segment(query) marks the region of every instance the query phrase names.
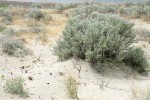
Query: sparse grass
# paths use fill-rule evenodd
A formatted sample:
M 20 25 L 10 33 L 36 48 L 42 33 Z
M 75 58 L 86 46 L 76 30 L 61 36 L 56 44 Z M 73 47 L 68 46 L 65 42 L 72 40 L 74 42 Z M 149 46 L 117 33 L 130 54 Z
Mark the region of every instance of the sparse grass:
M 48 36 L 45 32 L 41 34 L 40 34 L 39 38 L 42 42 L 43 43 L 48 42 Z
M 76 80 L 71 76 L 69 76 L 66 81 L 66 86 L 67 92 L 72 99 L 78 99 L 78 89 Z
M 34 34 L 41 33 L 47 30 L 46 29 L 44 26 L 46 26 L 42 23 L 38 21 L 34 20 L 32 20 L 32 22 L 27 23 L 28 28 L 30 33 Z
M 24 82 L 23 78 L 19 77 L 15 77 L 17 78 L 13 78 L 11 79 L 6 81 L 6 83 L 4 87 L 4 91 L 8 93 L 20 95 L 22 97 L 28 97 L 28 92 L 25 90 L 23 84 L 24 86 Z

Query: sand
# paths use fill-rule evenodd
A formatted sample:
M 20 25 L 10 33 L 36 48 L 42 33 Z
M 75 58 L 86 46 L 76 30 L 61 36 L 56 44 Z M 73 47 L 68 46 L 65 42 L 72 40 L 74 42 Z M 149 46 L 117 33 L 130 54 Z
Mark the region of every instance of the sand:
M 61 34 L 62 28 L 59 32 L 54 32 L 55 35 L 48 35 L 49 42 L 43 45 L 44 44 L 40 42 L 33 38 L 31 39 L 27 39 L 27 43 L 26 46 L 30 48 L 33 52 L 33 54 L 25 57 L 13 57 L 0 53 L 0 76 L 5 76 L 0 78 L 0 100 L 71 100 L 67 92 L 65 84 L 68 76 L 71 76 L 75 78 L 78 84 L 78 96 L 80 100 L 143 100 L 143 98 L 150 84 L 150 77 L 137 74 L 128 68 L 123 70 L 118 68 L 111 68 L 107 70 L 103 73 L 100 73 L 95 70 L 86 62 L 79 59 L 75 59 L 73 58 L 66 61 L 60 61 L 57 56 L 54 55 L 53 48 L 55 46 L 60 34 Z M 25 87 L 29 92 L 29 98 L 23 98 L 16 95 L 12 95 L 4 92 L 3 87 L 7 79 L 10 79 L 18 76 L 23 77 L 25 81 Z M 142 47 L 144 45 L 145 54 L 146 54 L 149 60 L 150 55 L 149 51 L 150 47 L 149 43 L 141 41 L 138 42 L 137 45 Z M 135 28 L 144 27 L 150 30 L 150 24 L 139 22 L 139 20 L 132 20 L 135 24 Z M 133 99 L 133 91 L 137 98 Z M 33 78 L 33 80 L 29 80 L 29 76 Z

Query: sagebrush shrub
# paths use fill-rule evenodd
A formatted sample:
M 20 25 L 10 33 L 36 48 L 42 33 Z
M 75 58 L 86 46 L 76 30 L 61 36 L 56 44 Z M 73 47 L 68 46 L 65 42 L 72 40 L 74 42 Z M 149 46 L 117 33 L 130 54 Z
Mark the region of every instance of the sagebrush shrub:
M 4 35 L 11 36 L 16 36 L 17 35 L 15 31 L 13 30 L 15 29 L 5 29 L 3 32 Z
M 57 4 L 55 7 L 56 10 L 60 13 L 62 13 L 64 10 L 64 8 L 63 4 Z
M 124 16 L 131 18 L 139 18 L 140 17 L 142 12 L 141 8 L 140 8 L 137 6 L 133 6 L 129 7 L 122 7 L 118 9 L 119 13 Z
M 5 92 L 13 94 L 17 94 L 23 97 L 27 97 L 28 95 L 27 91 L 24 90 L 24 85 L 23 87 L 24 83 L 24 81 L 21 77 L 17 77 L 6 81 L 6 83 L 4 87 Z
M 68 22 L 64 31 L 63 34 L 62 38 L 59 40 L 57 46 L 53 49 L 55 49 L 55 53 L 59 58 L 63 60 L 72 57 L 81 58 L 79 59 L 84 59 L 94 65 L 101 64 L 106 62 L 111 63 L 119 63 L 124 61 L 124 55 L 123 57 L 124 52 L 128 50 L 135 39 L 135 36 L 133 30 L 133 24 L 115 15 L 111 14 L 101 14 L 98 12 L 88 12 L 89 14 L 77 12 L 79 10 L 75 10 L 74 17 L 72 16 Z M 146 66 L 141 66 L 144 67 Z
M 28 49 L 27 49 L 22 41 L 9 36 L 4 36 L 0 38 L 0 46 L 3 52 L 9 55 L 20 56 L 24 56 L 30 53 Z
M 7 25 L 11 24 L 13 19 L 12 13 L 10 11 L 6 10 L 5 12 L 4 10 L 2 21 L 3 19 L 3 22 Z
M 117 7 L 113 5 L 101 5 L 95 4 L 91 4 L 86 6 L 83 5 L 79 6 L 80 9 L 77 8 L 73 11 L 72 16 L 81 15 L 79 14 L 84 14 L 86 16 L 92 13 L 92 12 L 105 13 L 103 14 L 108 13 L 117 13 Z
M 32 8 L 29 12 L 29 17 L 31 18 L 35 18 L 33 19 L 39 20 L 43 18 L 44 18 L 44 13 L 43 15 L 42 10 L 41 12 L 39 8 Z

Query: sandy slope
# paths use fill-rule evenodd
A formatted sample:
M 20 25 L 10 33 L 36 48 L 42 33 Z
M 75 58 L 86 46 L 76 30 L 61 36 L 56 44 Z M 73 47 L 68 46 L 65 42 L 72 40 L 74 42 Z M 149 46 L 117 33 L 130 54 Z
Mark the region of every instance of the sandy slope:
M 137 74 L 134 74 L 131 70 L 127 69 L 123 71 L 119 69 L 111 69 L 106 71 L 105 74 L 96 72 L 88 63 L 83 61 L 79 60 L 72 59 L 65 61 L 62 62 L 58 60 L 57 56 L 53 55 L 53 47 L 55 44 L 56 39 L 57 41 L 57 37 L 50 37 L 49 40 L 53 42 L 49 44 L 42 45 L 39 41 L 33 40 L 29 40 L 28 44 L 26 45 L 35 53 L 31 56 L 28 56 L 23 58 L 11 57 L 8 56 L 1 53 L 0 60 L 0 75 L 4 75 L 4 78 L 0 78 L 0 100 L 70 100 L 68 94 L 66 93 L 65 82 L 66 78 L 70 75 L 72 76 L 77 80 L 78 84 L 78 95 L 80 100 L 131 100 L 131 88 L 134 87 L 138 86 L 137 91 L 139 87 L 139 89 L 146 90 L 150 84 L 150 82 L 149 77 L 145 77 Z M 4 84 L 6 80 L 17 76 L 22 76 L 25 80 L 25 86 L 28 91 L 29 91 L 30 95 L 30 97 L 24 99 L 16 95 L 12 95 L 4 92 L 3 89 Z M 145 50 L 148 57 L 150 55 L 148 52 L 150 48 L 149 44 L 144 42 L 140 42 L 141 45 L 146 45 Z M 150 25 L 138 23 L 136 20 L 136 27 L 146 25 L 145 27 L 149 28 Z M 138 93 L 139 98 L 135 99 L 137 100 L 142 100 L 139 96 L 143 96 L 144 91 L 142 91 Z M 99 87 L 102 87 L 102 83 L 107 84 L 108 82 L 108 85 L 101 88 Z M 29 80 L 28 77 L 33 77 L 33 80 Z M 78 70 L 79 69 L 80 69 L 81 68 L 80 74 Z

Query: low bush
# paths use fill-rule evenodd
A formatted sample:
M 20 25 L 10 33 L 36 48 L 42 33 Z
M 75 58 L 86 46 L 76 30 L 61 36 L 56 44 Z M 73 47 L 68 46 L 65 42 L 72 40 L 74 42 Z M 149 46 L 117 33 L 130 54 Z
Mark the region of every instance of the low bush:
M 3 22 L 7 25 L 11 24 L 13 19 L 12 13 L 10 11 L 6 10 L 5 12 L 4 10 L 2 21 L 3 19 Z
M 95 4 L 91 4 L 89 5 L 85 5 L 87 6 L 83 5 L 79 6 L 80 9 L 76 8 L 73 13 L 72 16 L 81 15 L 79 14 L 84 14 L 85 16 L 91 14 L 92 12 L 105 13 L 103 14 L 110 13 L 117 13 L 117 7 L 113 5 L 101 5 Z
M 24 90 L 24 85 L 23 87 L 24 83 L 24 81 L 21 77 L 17 77 L 6 81 L 6 83 L 4 87 L 5 92 L 13 94 L 15 94 L 19 95 L 23 97 L 28 97 L 28 92 Z
M 133 30 L 133 24 L 115 15 L 111 14 L 101 14 L 98 12 L 91 12 L 92 9 L 87 10 L 86 7 L 83 9 L 89 11 L 88 13 L 90 14 L 76 12 L 80 10 L 75 10 L 75 13 L 73 13 L 74 17 L 72 16 L 68 22 L 65 29 L 63 33 L 62 39 L 59 40 L 56 47 L 53 49 L 55 49 L 55 53 L 59 58 L 63 60 L 68 59 L 71 57 L 80 58 L 80 59 L 84 59 L 89 62 L 94 66 L 100 65 L 106 63 L 124 63 L 124 61 L 126 61 L 124 57 L 124 52 L 129 53 L 129 49 L 131 49 L 131 44 L 134 43 L 135 37 Z M 148 66 L 141 65 L 144 68 Z M 144 57 L 141 52 L 140 54 L 142 56 L 140 57 Z M 130 62 L 131 66 L 133 65 Z M 133 59 L 136 60 L 136 58 Z M 98 67 L 96 68 L 101 68 L 99 67 Z M 145 58 L 141 59 L 142 60 Z
M 39 20 L 43 18 L 44 18 L 44 14 L 41 12 L 39 8 L 32 8 L 29 12 L 29 14 L 28 14 L 30 18 L 37 19 L 35 20 Z
M 62 13 L 64 11 L 64 7 L 63 4 L 57 4 L 55 7 L 55 9 L 59 12 L 57 13 Z
M 28 23 L 28 28 L 29 26 L 28 31 L 30 33 L 35 34 L 43 32 L 47 29 L 45 28 L 43 23 L 37 22 L 36 20 L 32 20 L 34 21 Z M 44 20 L 43 18 L 42 22 Z
M 11 36 L 16 36 L 18 34 L 13 30 L 15 29 L 5 29 L 3 32 L 4 35 Z
M 29 54 L 30 53 L 28 49 L 27 49 L 22 41 L 9 36 L 4 36 L 0 38 L 0 46 L 3 52 L 9 55 L 20 56 L 24 56 Z

